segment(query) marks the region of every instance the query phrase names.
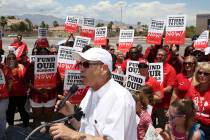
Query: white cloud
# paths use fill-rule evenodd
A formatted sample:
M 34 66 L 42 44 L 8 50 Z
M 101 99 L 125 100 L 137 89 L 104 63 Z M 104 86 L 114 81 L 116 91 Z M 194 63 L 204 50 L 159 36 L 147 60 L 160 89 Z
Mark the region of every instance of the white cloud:
M 166 18 L 167 14 L 188 14 L 188 24 L 195 24 L 195 14 L 200 11 L 194 11 L 187 8 L 185 3 L 176 3 L 170 4 L 162 3 L 158 1 L 146 2 L 137 2 L 131 3 L 123 1 L 118 1 L 114 3 L 108 0 L 100 1 L 90 1 L 89 5 L 80 4 L 74 5 L 63 4 L 58 1 L 54 0 L 23 0 L 19 1 L 15 0 L 0 0 L 0 11 L 1 15 L 14 15 L 27 14 L 25 13 L 31 14 L 35 13 L 38 14 L 42 14 L 51 15 L 59 17 L 64 18 L 68 15 L 74 15 L 88 17 L 92 17 L 109 21 L 112 20 L 116 20 L 120 21 L 121 9 L 122 7 L 123 18 L 123 22 L 132 24 L 136 24 L 139 20 L 140 21 L 145 24 L 148 24 L 151 18 Z

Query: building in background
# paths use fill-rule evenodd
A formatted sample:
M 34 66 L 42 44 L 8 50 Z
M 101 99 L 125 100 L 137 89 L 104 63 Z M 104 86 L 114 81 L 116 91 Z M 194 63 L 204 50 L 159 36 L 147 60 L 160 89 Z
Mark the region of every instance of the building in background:
M 205 30 L 210 30 L 210 14 L 197 14 L 196 17 L 196 33 L 199 34 L 203 32 Z

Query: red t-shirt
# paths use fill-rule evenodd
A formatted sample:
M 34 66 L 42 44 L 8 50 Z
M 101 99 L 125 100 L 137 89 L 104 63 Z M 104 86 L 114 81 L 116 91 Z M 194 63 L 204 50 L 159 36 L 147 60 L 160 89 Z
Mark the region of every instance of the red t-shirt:
M 166 63 L 163 65 L 163 69 L 164 75 L 163 81 L 161 85 L 164 88 L 168 86 L 174 86 L 175 82 L 176 72 L 172 66 L 170 64 Z M 162 101 L 159 105 L 159 107 L 167 109 L 169 108 L 170 102 L 171 97 L 172 93 L 164 93 L 164 97 Z
M 177 97 L 180 99 L 184 98 L 187 92 L 191 86 L 191 84 L 192 80 L 187 78 L 183 73 L 180 73 L 176 76 L 175 81 L 174 88 L 178 89 L 177 90 Z
M 154 92 L 161 91 L 161 87 L 159 82 L 153 77 L 149 77 L 149 78 L 146 82 L 145 80 L 145 85 L 147 85 L 151 86 Z
M 195 120 L 200 122 L 205 125 L 210 126 L 210 90 L 206 91 L 207 92 L 201 93 L 199 92 L 197 87 L 191 86 L 191 87 L 188 91 L 186 95 L 186 98 L 189 98 L 193 100 L 195 104 L 196 108 L 196 115 Z
M 27 94 L 27 90 L 28 88 L 25 81 L 24 81 L 25 79 L 24 78 L 26 70 L 24 66 L 22 64 L 18 64 L 17 68 L 12 69 L 12 90 L 9 94 L 9 96 L 26 96 Z

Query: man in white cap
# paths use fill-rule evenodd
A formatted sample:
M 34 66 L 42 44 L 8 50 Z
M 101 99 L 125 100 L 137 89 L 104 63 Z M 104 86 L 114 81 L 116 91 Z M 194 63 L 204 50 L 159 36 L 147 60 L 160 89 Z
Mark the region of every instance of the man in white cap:
M 116 82 L 111 78 L 112 64 L 112 59 L 111 54 L 107 51 L 103 49 L 99 48 L 92 48 L 83 53 L 79 53 L 75 52 L 72 55 L 79 63 L 81 74 L 82 79 L 84 84 L 90 88 L 81 103 L 80 106 L 85 114 L 85 118 L 84 116 L 79 123 L 76 119 L 71 120 L 72 126 L 80 132 L 76 131 L 69 128 L 62 124 L 56 124 L 50 127 L 50 132 L 54 139 L 60 138 L 65 140 L 70 139 L 81 140 L 79 139 L 90 140 L 137 140 L 136 121 L 135 102 L 132 97 L 129 91 Z M 69 115 L 74 113 L 73 106 L 67 101 L 65 105 L 60 112 L 65 115 Z

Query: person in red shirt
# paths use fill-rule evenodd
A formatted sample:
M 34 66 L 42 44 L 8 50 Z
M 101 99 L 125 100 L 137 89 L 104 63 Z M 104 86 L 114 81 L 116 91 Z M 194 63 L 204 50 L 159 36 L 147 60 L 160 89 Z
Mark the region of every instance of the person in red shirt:
M 205 139 L 208 140 L 210 139 L 210 64 L 207 62 L 202 62 L 198 67 L 196 72 L 195 73 L 195 78 L 194 76 L 195 81 L 193 81 L 193 85 L 188 91 L 186 95 L 186 98 L 189 98 L 193 100 L 195 104 L 196 108 L 196 113 L 195 120 L 199 123 L 201 124 L 201 129 L 204 131 L 205 135 Z
M 22 41 L 22 35 L 20 34 L 18 34 L 17 37 L 14 42 L 9 45 L 12 46 L 15 50 L 16 55 L 16 59 L 19 61 L 20 60 L 22 55 L 25 54 L 29 53 L 28 52 L 28 48 L 25 42 Z
M 126 71 L 126 69 L 121 69 L 126 67 L 123 67 L 124 56 L 122 52 L 121 51 L 117 51 L 116 54 L 117 59 L 116 60 L 115 66 L 116 70 L 115 68 L 114 72 L 119 73 L 123 74 L 123 71 Z M 121 72 L 122 70 L 122 73 Z
M 169 64 L 168 65 L 167 58 L 167 51 L 163 48 L 158 49 L 158 50 L 156 58 L 157 62 L 162 63 L 163 63 L 163 71 L 164 73 L 163 78 L 163 82 L 161 83 L 161 87 L 163 87 L 163 93 L 162 93 L 164 96 L 161 102 L 156 104 L 155 107 L 154 109 L 153 107 L 153 115 L 156 116 L 157 116 L 158 122 L 158 124 L 154 124 L 154 127 L 159 127 L 163 129 L 165 128 L 165 125 L 168 121 L 166 114 L 170 104 L 170 101 L 174 84 L 175 82 L 176 72 L 173 67 Z
M 128 59 L 124 60 L 122 67 L 122 70 L 125 70 L 125 71 L 122 72 L 126 73 L 126 70 L 128 60 L 135 61 L 140 61 L 138 60 L 143 58 L 139 57 L 139 52 L 138 48 L 134 47 L 131 47 L 129 50 L 128 55 Z
M 60 87 L 61 83 L 61 79 L 59 74 L 58 73 L 58 72 L 51 77 L 53 77 L 52 80 L 56 81 L 55 87 L 47 87 L 47 86 L 44 88 L 36 88 L 34 84 L 35 79 L 34 68 L 35 70 L 34 62 L 32 62 L 28 68 L 25 77 L 27 82 L 30 89 L 29 96 L 30 94 L 30 103 L 32 108 L 33 126 L 34 127 L 36 127 L 40 125 L 41 121 L 45 121 L 46 122 L 50 121 L 53 113 L 55 102 L 56 104 L 56 98 L 59 91 L 57 90 L 63 89 L 61 88 Z M 48 49 L 49 45 L 47 39 L 38 39 L 35 43 L 36 53 L 36 55 L 50 55 L 50 51 Z M 35 52 L 35 49 L 33 49 L 34 50 Z M 59 85 L 59 89 L 58 88 Z
M 175 78 L 175 82 L 172 95 L 171 99 L 171 103 L 172 102 L 177 99 L 181 99 L 185 97 L 185 95 L 190 87 L 191 87 L 192 79 L 193 76 L 197 65 L 197 61 L 195 57 L 190 55 L 184 58 L 183 66 L 183 69 L 181 73 L 177 74 Z
M 160 84 L 154 77 L 150 76 L 149 75 L 149 63 L 146 61 L 148 60 L 142 59 L 140 60 L 139 61 L 139 66 L 138 64 L 139 72 L 140 75 L 145 77 L 145 85 L 151 86 L 151 87 L 154 92 L 153 97 L 155 102 L 160 102 L 162 100 L 163 96 L 161 92 L 161 88 Z
M 7 121 L 9 125 L 14 125 L 14 114 L 16 110 L 17 107 L 19 112 L 20 113 L 21 119 L 23 122 L 24 127 L 27 127 L 29 124 L 29 115 L 26 111 L 24 107 L 26 102 L 27 96 L 27 92 L 28 88 L 26 83 L 24 79 L 25 73 L 25 67 L 17 62 L 16 57 L 14 53 L 9 53 L 6 59 L 6 64 L 9 68 L 10 69 L 12 74 L 10 79 L 7 79 L 7 82 L 12 84 L 9 84 L 9 103 L 7 113 Z
M 6 79 L 10 79 L 9 78 L 11 74 L 11 73 L 6 65 L 4 65 L 0 63 L 0 73 L 1 77 L 0 86 L 0 107 L 1 111 L 0 116 L 0 139 L 3 140 L 5 139 L 6 121 L 7 123 L 6 118 L 6 111 L 8 107 L 9 100 L 8 99 L 8 83 L 6 83 Z M 0 62 L 2 58 L 0 55 Z

